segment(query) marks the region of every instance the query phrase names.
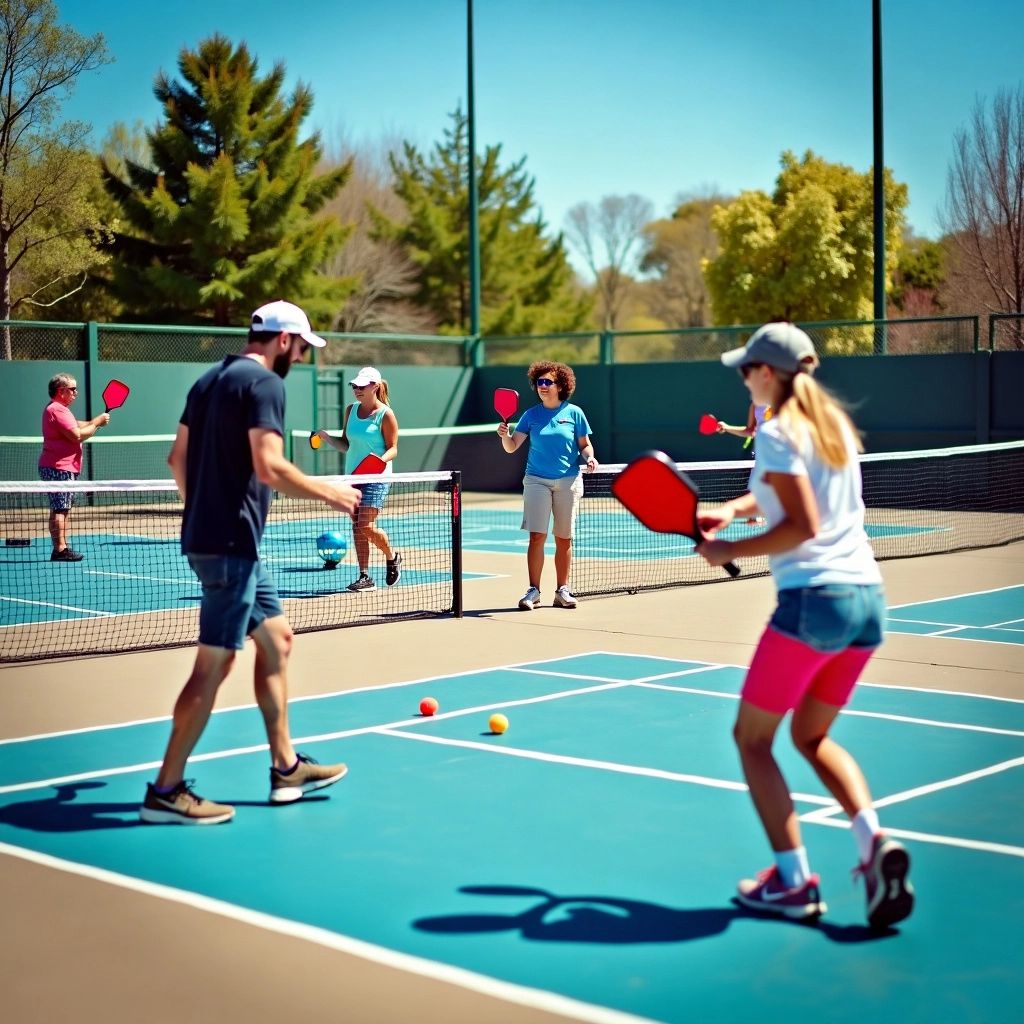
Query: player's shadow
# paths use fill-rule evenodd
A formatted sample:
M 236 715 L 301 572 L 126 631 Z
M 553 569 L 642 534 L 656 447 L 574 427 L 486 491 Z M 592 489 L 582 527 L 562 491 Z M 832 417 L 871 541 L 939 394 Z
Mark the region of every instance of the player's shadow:
M 461 887 L 460 892 L 474 895 L 533 899 L 535 904 L 518 913 L 471 914 L 421 918 L 413 923 L 418 930 L 438 934 L 468 934 L 517 930 L 526 939 L 537 941 L 613 944 L 685 942 L 721 934 L 737 919 L 755 918 L 777 924 L 793 924 L 782 920 L 749 913 L 740 907 L 673 908 L 651 902 L 592 895 L 558 896 L 541 889 L 519 886 L 484 885 Z M 829 940 L 841 943 L 868 941 L 895 933 L 879 933 L 860 925 L 838 925 L 821 920 L 816 927 Z
M 0 806 L 0 823 L 32 831 L 54 833 L 129 828 L 139 826 L 138 813 L 141 801 L 129 802 L 102 802 L 77 799 L 83 791 L 106 787 L 106 783 L 98 781 L 84 781 L 54 786 L 52 792 L 44 798 L 19 801 Z

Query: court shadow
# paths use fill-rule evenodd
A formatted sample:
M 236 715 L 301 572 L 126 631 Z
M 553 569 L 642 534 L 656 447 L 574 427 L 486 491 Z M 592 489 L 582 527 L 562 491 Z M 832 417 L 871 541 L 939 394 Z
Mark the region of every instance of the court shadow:
M 735 903 L 722 907 L 675 908 L 651 902 L 596 895 L 558 896 L 541 889 L 521 886 L 483 885 L 461 887 L 459 891 L 470 895 L 528 898 L 537 902 L 520 913 L 471 914 L 422 918 L 414 922 L 414 928 L 435 934 L 469 934 L 517 930 L 524 938 L 535 941 L 576 942 L 599 944 L 673 943 L 705 938 L 723 933 L 734 920 L 749 919 L 779 926 L 793 926 L 816 930 L 828 941 L 844 944 L 872 941 L 896 936 L 896 930 L 876 931 L 865 925 L 845 925 L 831 922 L 826 919 L 797 922 L 749 911 Z
M 43 799 L 27 800 L 0 806 L 0 823 L 31 831 L 55 833 L 130 828 L 141 825 L 138 815 L 141 800 L 133 802 L 101 802 L 76 799 L 83 791 L 106 787 L 106 782 L 87 781 L 53 787 L 53 794 Z

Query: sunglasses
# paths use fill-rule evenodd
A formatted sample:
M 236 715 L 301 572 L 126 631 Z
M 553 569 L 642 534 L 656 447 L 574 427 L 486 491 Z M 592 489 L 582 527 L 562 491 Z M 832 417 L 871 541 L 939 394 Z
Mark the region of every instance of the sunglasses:
M 76 394 L 78 390 L 78 386 L 65 386 L 65 390 L 67 390 L 71 392 L 76 392 Z
M 538 378 L 535 382 L 536 386 L 547 387 L 552 387 L 556 385 L 557 381 L 547 377 Z
M 744 380 L 749 376 L 751 372 L 764 366 L 764 363 L 755 363 L 746 364 L 740 367 L 739 371 Z
M 350 387 L 354 390 L 363 390 L 373 386 L 373 382 L 361 385 L 354 383 L 350 384 Z

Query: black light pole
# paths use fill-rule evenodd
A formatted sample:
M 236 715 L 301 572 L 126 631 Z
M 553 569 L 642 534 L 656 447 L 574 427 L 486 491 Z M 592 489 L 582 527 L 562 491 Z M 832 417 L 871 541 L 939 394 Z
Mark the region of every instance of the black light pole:
M 881 0 L 872 0 L 873 97 L 873 135 L 874 151 L 873 182 L 874 272 L 874 318 L 876 322 L 874 336 L 874 350 L 876 354 L 883 354 L 887 347 L 885 323 L 878 323 L 885 320 L 887 307 L 886 298 L 886 229 L 884 183 L 883 110 L 882 28 Z
M 473 0 L 467 0 L 467 98 L 468 136 L 469 245 L 470 328 L 471 342 L 475 362 L 478 362 L 480 323 L 480 264 L 478 214 L 478 200 L 475 161 L 475 122 L 473 44 Z

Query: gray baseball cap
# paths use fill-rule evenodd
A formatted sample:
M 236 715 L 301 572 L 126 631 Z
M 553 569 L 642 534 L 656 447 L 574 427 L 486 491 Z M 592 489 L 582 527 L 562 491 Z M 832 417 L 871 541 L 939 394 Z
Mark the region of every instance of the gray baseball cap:
M 731 368 L 739 368 L 751 364 L 766 364 L 788 373 L 795 373 L 810 366 L 803 361 L 812 356 L 811 368 L 818 363 L 812 340 L 802 329 L 789 322 L 772 322 L 764 325 L 757 330 L 743 347 L 724 353 L 721 357 L 722 364 Z

